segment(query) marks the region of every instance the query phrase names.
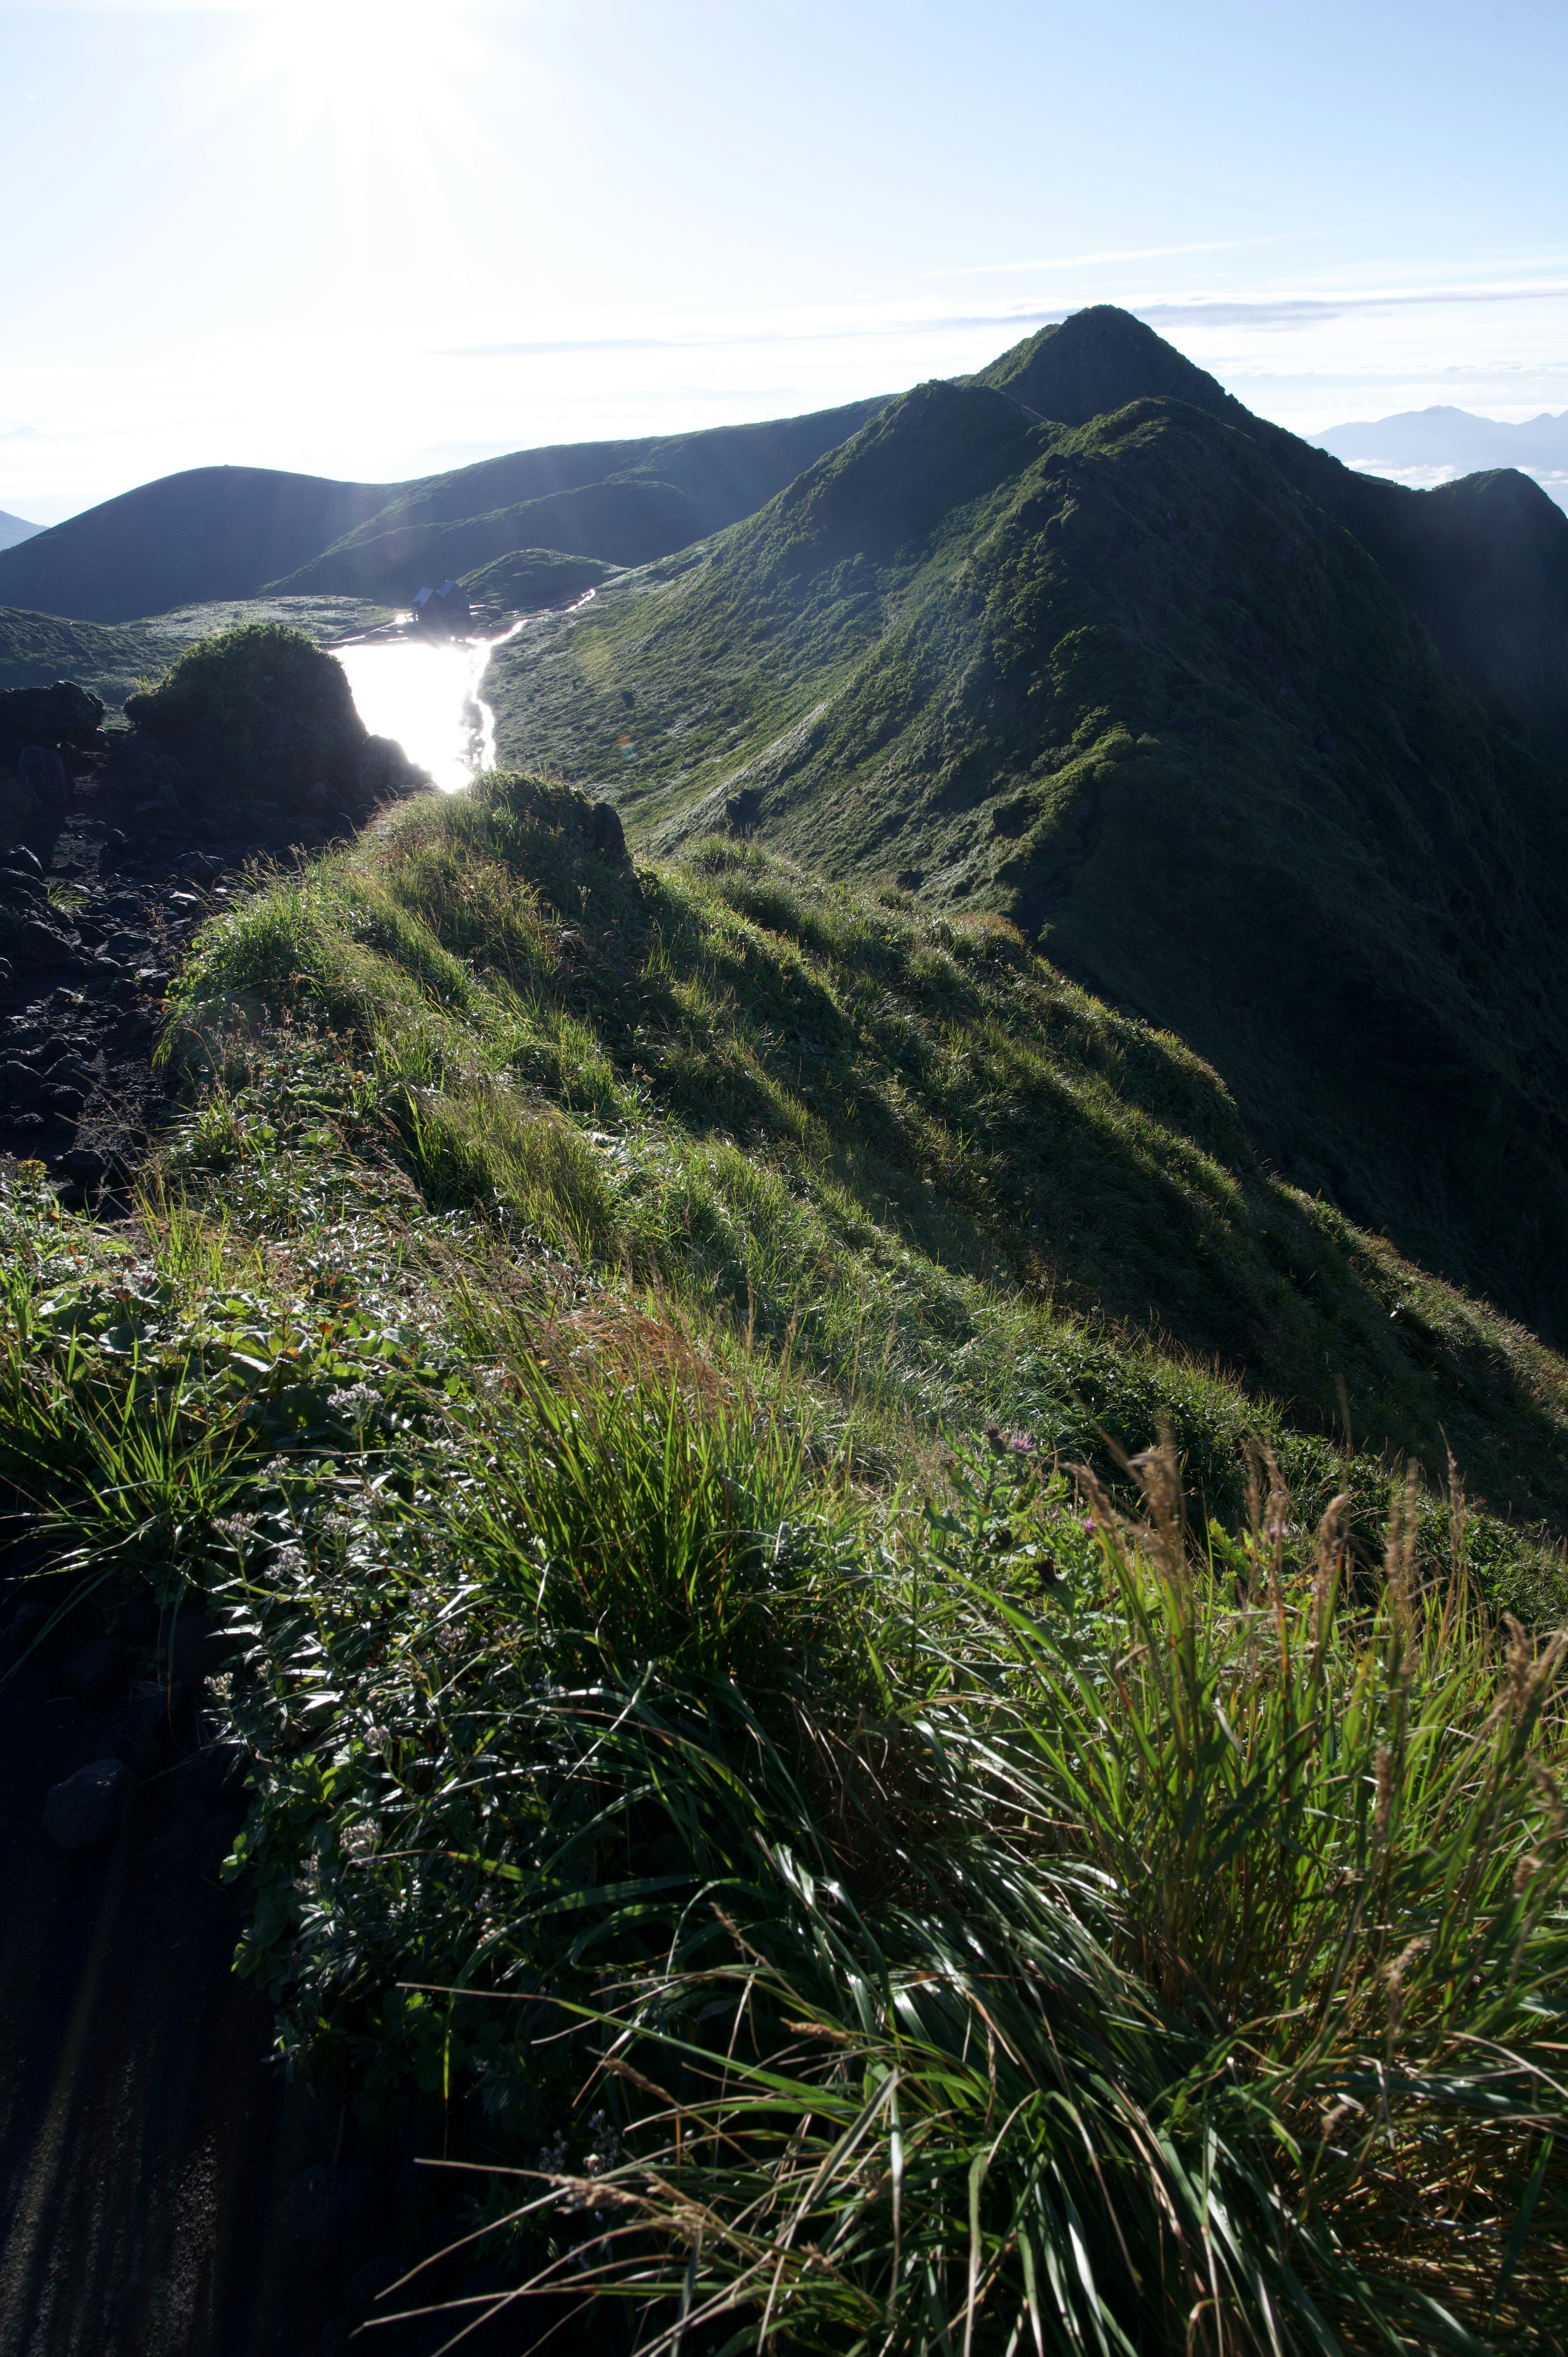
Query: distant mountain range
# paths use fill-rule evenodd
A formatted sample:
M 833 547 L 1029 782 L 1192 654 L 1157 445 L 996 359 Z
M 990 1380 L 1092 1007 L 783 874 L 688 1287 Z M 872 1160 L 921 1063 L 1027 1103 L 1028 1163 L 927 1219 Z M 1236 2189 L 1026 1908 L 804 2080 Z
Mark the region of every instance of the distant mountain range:
M 13 547 L 37 535 L 43 528 L 0 510 L 0 551 Z
M 1352 422 L 1307 438 L 1350 466 L 1412 479 L 1448 471 L 1455 475 L 1499 468 L 1516 468 L 1535 477 L 1559 503 L 1568 507 L 1568 411 L 1556 414 L 1543 413 L 1531 420 L 1510 425 L 1448 406 L 1434 406 L 1371 421 Z
M 403 605 L 424 582 L 461 576 L 519 551 L 554 550 L 625 565 L 663 555 L 752 512 L 820 456 L 856 430 L 881 404 L 868 401 L 802 417 L 660 437 L 555 447 L 514 454 L 407 483 L 375 486 L 232 466 L 190 470 L 139 487 L 0 554 L 0 604 L 109 624 L 164 612 L 178 606 L 269 595 L 342 594 Z

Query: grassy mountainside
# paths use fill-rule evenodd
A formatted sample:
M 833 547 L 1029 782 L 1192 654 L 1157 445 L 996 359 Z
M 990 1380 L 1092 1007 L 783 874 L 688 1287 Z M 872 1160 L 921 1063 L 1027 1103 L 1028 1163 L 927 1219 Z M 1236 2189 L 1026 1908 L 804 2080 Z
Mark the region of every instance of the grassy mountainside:
M 456 577 L 540 548 L 573 554 L 578 558 L 633 566 L 668 554 L 696 537 L 693 507 L 684 495 L 667 483 L 618 480 L 565 490 L 453 523 L 405 523 L 360 536 L 319 556 L 274 587 L 281 594 L 314 594 L 325 589 L 404 601 L 420 584 Z
M 356 599 L 339 597 L 220 600 L 143 617 L 121 628 L 70 622 L 55 616 L 0 608 L 0 689 L 48 684 L 64 676 L 93 691 L 112 712 L 119 709 L 142 683 L 161 677 L 191 644 L 221 631 L 252 624 L 282 623 L 323 645 L 390 619 L 389 609 Z
M 140 486 L 0 554 L 0 600 L 101 622 L 119 622 L 199 602 L 249 598 L 385 503 L 391 489 L 228 465 L 195 469 Z
M 1095 1004 L 996 920 L 815 883 L 758 847 L 708 844 L 682 866 L 629 866 L 567 788 L 503 777 L 469 796 L 408 805 L 345 854 L 267 879 L 206 931 L 180 980 L 175 1037 L 193 1094 L 131 1233 L 60 1217 L 28 1172 L 1 1185 L 0 1471 L 24 1485 L 80 1613 L 117 1611 L 126 1591 L 199 1616 L 221 1660 L 212 1734 L 244 1745 L 252 1803 L 226 1868 L 252 1909 L 239 1962 L 277 2005 L 281 2050 L 385 2151 L 438 2152 L 470 2191 L 427 2222 L 424 2248 L 476 2232 L 423 2352 L 524 2280 L 639 2301 L 646 2330 L 719 2322 L 826 2351 L 1129 2347 L 1154 2352 L 1525 2350 L 1558 2328 L 1565 2182 L 1556 2131 L 1566 1943 L 1560 1649 L 1497 1628 L 1483 1600 L 1553 1609 L 1562 1561 L 1524 1532 L 1316 1431 L 1316 1419 L 1084 1312 L 1134 1271 L 1185 1317 L 1309 1361 L 1342 1344 L 1387 1417 L 1464 1412 L 1503 1477 L 1560 1521 L 1562 1362 L 1257 1168 L 1215 1077 L 1177 1044 Z M 1110 1445 L 1166 1419 L 1180 1440 L 1128 1466 Z M 1020 1236 L 1051 1240 L 1066 1268 L 1028 1266 Z
M 0 608 L 0 690 L 48 684 L 59 678 L 70 678 L 99 694 L 106 705 L 118 705 L 147 666 L 147 647 L 136 632 L 63 620 L 55 616 Z
M 986 906 L 1015 920 L 1090 987 L 1177 1033 L 1221 1071 L 1256 1146 L 1284 1175 L 1552 1336 L 1568 1331 L 1568 1297 L 1554 1241 L 1568 1213 L 1562 1146 L 1568 1110 L 1568 1039 L 1552 973 L 1568 890 L 1563 772 L 1489 719 L 1368 552 L 1283 476 L 1257 438 L 1183 401 L 1144 400 L 1078 428 L 1033 424 L 996 388 L 930 386 L 904 398 L 685 571 L 610 583 L 586 613 L 532 629 L 495 658 L 489 677 L 502 758 L 553 760 L 569 778 L 608 780 L 634 833 L 665 846 L 713 831 L 750 833 L 835 876 L 898 877 L 937 907 Z
M 1111 307 L 1096 307 L 1028 339 L 972 381 L 1006 391 L 1042 417 L 1079 426 L 1139 397 L 1172 397 L 1203 409 L 1256 441 L 1289 482 L 1361 542 L 1428 628 L 1445 656 L 1488 705 L 1563 757 L 1568 754 L 1568 520 L 1536 482 L 1504 467 L 1423 493 L 1358 473 L 1326 452 L 1253 415 L 1208 375 L 1136 320 Z
M 640 557 L 726 524 L 756 509 L 802 468 L 864 423 L 878 404 L 867 402 L 801 417 L 675 436 L 557 447 L 511 455 L 408 483 L 374 487 L 236 467 L 196 469 L 137 488 L 0 554 L 0 601 L 108 623 L 208 600 L 254 599 L 265 593 L 343 595 L 404 603 L 432 566 L 456 574 L 513 550 L 541 544 L 588 555 Z M 497 511 L 519 511 L 497 536 Z
M 208 935 L 182 986 L 191 1020 L 220 1023 L 231 1004 L 324 1025 L 392 1083 L 408 1082 L 416 1166 L 438 1200 L 500 1203 L 558 1248 L 638 1271 L 744 1322 L 757 1347 L 799 1351 L 854 1388 L 869 1447 L 904 1423 L 1026 1426 L 1054 1450 L 1094 1453 L 1100 1425 L 1129 1447 L 1163 1416 L 1175 1426 L 1195 1485 L 1231 1508 L 1241 1434 L 1265 1428 L 1307 1479 L 1332 1482 L 1346 1422 L 1376 1464 L 1409 1454 L 1441 1467 L 1451 1445 L 1467 1481 L 1508 1515 L 1568 1527 L 1568 1398 L 1561 1361 L 1269 1172 L 1251 1151 L 1228 1091 L 1179 1040 L 1112 1011 L 1046 963 L 994 916 L 935 916 L 907 893 L 832 888 L 754 845 L 705 843 L 682 866 L 611 865 L 589 851 L 589 806 L 570 789 L 502 777 L 467 797 L 420 800 L 350 854 L 274 885 Z

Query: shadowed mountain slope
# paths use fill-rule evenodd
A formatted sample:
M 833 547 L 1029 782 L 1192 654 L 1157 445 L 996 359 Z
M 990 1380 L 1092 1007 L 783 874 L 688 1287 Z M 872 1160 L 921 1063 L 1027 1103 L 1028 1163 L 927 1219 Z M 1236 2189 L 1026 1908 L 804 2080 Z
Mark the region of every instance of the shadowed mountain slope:
M 532 548 L 619 565 L 639 565 L 670 553 L 696 537 L 691 502 L 669 483 L 617 479 L 550 493 L 534 500 L 451 523 L 412 522 L 360 535 L 311 562 L 276 587 L 281 595 L 345 593 L 397 602 L 410 594 L 409 585 L 462 576 Z
M 1355 472 L 1337 458 L 1249 412 L 1214 380 L 1138 321 L 1112 307 L 1098 307 L 1040 332 L 999 359 L 972 381 L 1007 392 L 1044 419 L 1079 425 L 1143 397 L 1176 398 L 1203 409 L 1257 440 L 1293 485 L 1359 539 L 1424 621 L 1442 651 L 1478 694 L 1513 721 L 1568 751 L 1568 520 L 1533 479 L 1504 467 L 1424 492 Z
M 1568 1331 L 1568 1291 L 1556 1243 L 1568 1221 L 1568 1041 L 1554 949 L 1568 919 L 1568 830 L 1561 770 L 1498 723 L 1442 656 L 1413 603 L 1304 485 L 1299 454 L 1344 479 L 1344 468 L 1249 418 L 1196 370 L 1197 402 L 1165 393 L 1081 421 L 1031 423 L 997 383 L 917 388 L 703 556 L 607 585 L 587 612 L 532 626 L 492 664 L 502 759 L 551 761 L 585 781 L 616 775 L 627 823 L 658 847 L 715 831 L 752 833 L 830 875 L 897 876 L 935 902 L 998 909 L 1096 991 L 1177 1032 L 1224 1074 L 1257 1146 L 1286 1175 L 1551 1335 Z M 1464 530 L 1486 541 L 1500 480 L 1533 531 L 1539 512 L 1510 477 L 1456 486 L 1449 502 L 1346 478 L 1412 513 L 1412 565 L 1456 549 L 1455 601 L 1488 619 Z M 1069 328 L 1036 343 L 1010 380 L 1025 395 L 1077 407 L 1122 388 L 1098 347 L 1104 315 L 1090 314 L 1076 359 Z M 1171 385 L 1188 365 L 1130 320 Z M 1052 350 L 1074 362 L 1047 382 Z
M 102 622 L 117 622 L 207 600 L 249 598 L 274 576 L 292 570 L 325 544 L 386 503 L 387 488 L 242 467 L 197 468 L 145 484 L 0 554 L 0 602 Z
M 200 468 L 146 484 L 0 554 L 0 603 L 111 623 L 206 600 L 247 598 L 268 593 L 349 595 L 404 602 L 428 574 L 458 574 L 523 547 L 549 547 L 619 563 L 640 563 L 751 513 L 811 463 L 858 428 L 880 404 L 870 400 L 811 415 L 681 436 L 571 445 L 518 453 L 408 483 L 373 486 L 235 467 Z

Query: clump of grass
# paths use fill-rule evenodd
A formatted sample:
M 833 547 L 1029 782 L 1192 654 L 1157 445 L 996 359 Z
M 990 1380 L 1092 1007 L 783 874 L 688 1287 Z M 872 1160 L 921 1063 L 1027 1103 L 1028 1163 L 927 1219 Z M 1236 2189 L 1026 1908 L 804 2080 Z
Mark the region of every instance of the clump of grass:
M 1561 2036 L 1568 1929 L 1560 1637 L 1536 1649 L 1516 1627 L 1499 1654 L 1467 1608 L 1462 1570 L 1419 1564 L 1408 1505 L 1390 1520 L 1386 1579 L 1360 1600 L 1346 1587 L 1341 1505 L 1326 1517 L 1315 1555 L 1248 1533 L 1219 1567 L 1181 1540 L 1175 1462 L 1162 1448 L 1141 1466 L 1156 1515 L 1138 1531 L 1088 1482 L 1091 1555 L 1058 1480 L 1021 1491 L 979 1469 L 961 1485 L 937 1555 L 873 1599 L 879 1662 L 909 1666 L 860 1739 L 882 1770 L 861 1777 L 896 1835 L 898 1749 L 925 1747 L 927 1818 L 901 1828 L 908 1879 L 890 1895 L 851 1868 L 819 1879 L 775 1826 L 768 1861 L 793 1904 L 746 1921 L 715 1896 L 730 1953 L 698 1968 L 679 1955 L 588 2017 L 599 2057 L 578 2104 L 615 2112 L 617 2144 L 571 2166 L 566 2138 L 518 2183 L 512 2233 L 551 2221 L 563 2245 L 527 2287 L 635 2302 L 649 2353 L 723 2323 L 737 2350 L 784 2339 L 811 2349 L 1538 2347 L 1563 2307 L 1550 2256 L 1568 2215 L 1561 2163 Z M 1047 1601 L 979 1574 L 1003 1508 L 1014 1558 L 1050 1565 Z

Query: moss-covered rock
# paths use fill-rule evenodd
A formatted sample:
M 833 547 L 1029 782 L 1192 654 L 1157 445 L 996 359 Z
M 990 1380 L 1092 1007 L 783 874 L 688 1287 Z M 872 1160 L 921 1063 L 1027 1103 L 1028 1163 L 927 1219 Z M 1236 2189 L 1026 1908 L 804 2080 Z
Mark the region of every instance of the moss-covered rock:
M 127 698 L 126 714 L 136 733 L 132 758 L 156 753 L 171 795 L 187 809 L 209 802 L 267 802 L 289 814 L 344 812 L 360 818 L 381 802 L 426 786 L 429 780 L 391 740 L 371 737 L 359 715 L 342 666 L 299 631 L 278 623 L 256 623 L 220 633 L 192 645 L 157 686 Z

